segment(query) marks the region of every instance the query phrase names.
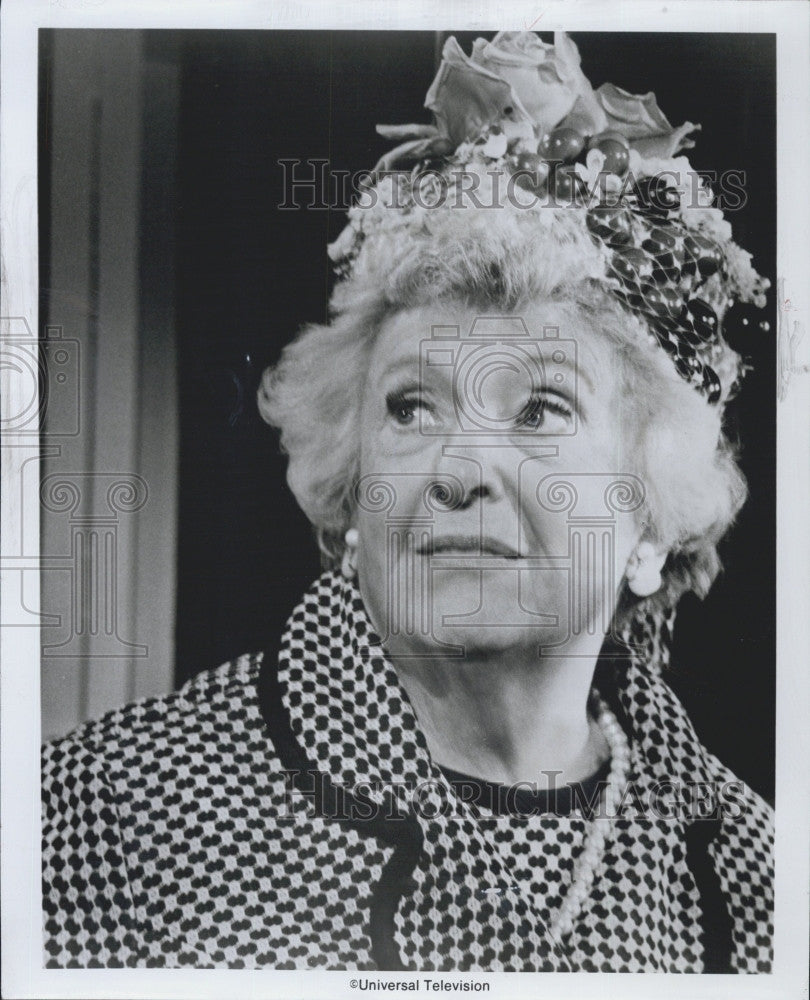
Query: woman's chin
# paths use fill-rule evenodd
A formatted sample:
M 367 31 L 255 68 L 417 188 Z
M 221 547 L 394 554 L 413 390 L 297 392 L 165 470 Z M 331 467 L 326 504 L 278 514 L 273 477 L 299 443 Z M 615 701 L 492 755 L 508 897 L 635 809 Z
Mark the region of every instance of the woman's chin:
M 410 578 L 416 586 L 402 586 L 403 580 L 389 580 L 388 599 L 392 602 L 385 608 L 372 605 L 384 644 L 393 655 L 495 656 L 511 649 L 537 650 L 541 647 L 559 645 L 567 638 L 569 616 L 566 597 L 552 579 L 532 580 L 534 587 L 529 586 L 528 574 L 475 568 L 455 568 L 433 572 L 429 591 L 424 586 L 424 580 Z
M 511 574 L 502 580 L 492 579 L 482 586 L 481 573 L 459 571 L 448 575 L 446 581 L 437 580 L 431 597 L 433 633 L 440 644 L 461 647 L 464 652 L 476 655 L 490 653 L 494 655 L 512 649 L 538 648 L 542 645 L 552 645 L 563 640 L 567 625 L 567 610 L 558 593 L 539 600 L 535 594 L 530 601 L 517 588 Z
M 539 651 L 540 646 L 554 642 L 553 633 L 555 629 L 529 629 L 505 625 L 471 625 L 455 624 L 449 626 L 437 627 L 434 631 L 435 649 L 442 650 L 453 649 L 453 655 L 461 660 L 468 659 L 497 658 L 502 655 L 519 650 L 532 650 Z

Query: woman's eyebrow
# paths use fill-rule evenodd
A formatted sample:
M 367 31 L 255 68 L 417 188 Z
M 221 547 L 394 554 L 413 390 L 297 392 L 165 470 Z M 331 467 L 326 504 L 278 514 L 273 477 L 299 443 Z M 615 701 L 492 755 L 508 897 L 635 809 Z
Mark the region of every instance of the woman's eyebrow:
M 452 376 L 454 369 L 453 362 L 437 364 L 425 356 L 424 352 L 412 351 L 395 359 L 384 367 L 380 374 L 380 379 L 393 378 L 405 371 L 418 383 L 422 377 L 431 379 L 439 375 Z M 539 387 L 544 390 L 556 388 L 553 374 L 560 369 L 567 369 L 574 377 L 574 391 L 577 387 L 580 379 L 592 396 L 595 392 L 595 383 L 580 359 L 573 361 L 567 357 L 559 362 L 554 361 L 552 352 L 531 358 L 538 377 Z M 568 379 L 568 387 L 571 392 L 571 381 Z
M 379 376 L 380 381 L 389 381 L 406 376 L 416 389 L 431 384 L 435 386 L 443 381 L 452 383 L 453 366 L 434 366 L 425 361 L 425 357 L 416 351 L 395 359 L 383 367 Z
M 420 356 L 416 352 L 401 356 L 386 364 L 380 373 L 383 378 L 396 375 L 402 371 L 406 371 L 410 374 L 418 375 L 420 371 Z
M 574 390 L 578 389 L 580 379 L 592 396 L 595 392 L 595 384 L 581 360 L 573 361 L 566 357 L 563 361 L 557 362 L 553 361 L 553 355 L 543 355 L 542 388 L 547 389 L 554 388 L 555 384 L 552 373 L 561 368 L 567 369 L 574 377 Z M 569 382 L 569 392 L 571 387 Z

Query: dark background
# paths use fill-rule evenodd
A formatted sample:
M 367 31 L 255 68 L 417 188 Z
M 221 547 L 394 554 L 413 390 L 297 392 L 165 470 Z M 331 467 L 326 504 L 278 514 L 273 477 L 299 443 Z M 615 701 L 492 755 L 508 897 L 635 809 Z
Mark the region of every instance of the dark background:
M 477 33 L 379 32 L 153 32 L 146 33 L 152 53 L 181 66 L 181 88 L 175 209 L 176 326 L 179 352 L 181 449 L 176 642 L 177 682 L 263 644 L 279 632 L 288 613 L 321 568 L 311 530 L 285 483 L 285 463 L 274 432 L 263 424 L 254 405 L 259 376 L 305 321 L 324 321 L 332 278 L 325 248 L 344 226 L 344 211 L 278 211 L 283 199 L 281 157 L 328 159 L 333 170 L 369 168 L 392 144 L 376 135 L 374 125 L 431 121 L 423 102 L 444 36 L 454 33 L 467 53 Z M 707 746 L 753 787 L 772 800 L 775 720 L 775 320 L 772 294 L 767 309 L 727 336 L 754 364 L 739 401 L 729 408 L 729 434 L 741 443 L 741 461 L 752 495 L 721 552 L 726 569 L 704 603 L 687 596 L 679 606 L 672 679 Z M 703 124 L 690 159 L 696 169 L 745 170 L 749 204 L 729 216 L 738 242 L 753 253 L 757 269 L 774 281 L 776 224 L 775 37 L 771 35 L 574 33 L 585 73 L 595 87 L 609 81 L 634 93 L 653 91 L 673 125 L 688 120 Z M 771 322 L 770 335 L 758 329 L 763 318 Z

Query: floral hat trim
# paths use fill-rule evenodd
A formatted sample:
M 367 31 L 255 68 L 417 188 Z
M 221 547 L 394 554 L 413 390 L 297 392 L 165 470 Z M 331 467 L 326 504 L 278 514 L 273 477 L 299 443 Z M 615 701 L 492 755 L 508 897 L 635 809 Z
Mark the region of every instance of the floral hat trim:
M 510 177 L 522 196 L 505 206 L 541 221 L 535 213 L 551 208 L 575 214 L 604 255 L 604 282 L 627 308 L 645 319 L 653 338 L 670 355 L 678 373 L 714 405 L 728 400 L 746 367 L 721 337 L 721 321 L 733 301 L 763 306 L 769 282 L 753 269 L 751 256 L 733 242 L 731 227 L 713 201 L 712 192 L 681 152 L 695 145 L 691 136 L 701 127 L 688 121 L 674 128 L 658 106 L 655 94 L 633 95 L 607 82 L 594 91 L 581 69 L 578 48 L 565 33 L 555 33 L 553 44 L 546 44 L 534 32 L 500 32 L 490 41 L 476 38 L 469 58 L 452 36 L 444 44 L 442 62 L 424 101 L 435 123 L 376 127 L 379 134 L 399 143 L 373 167 L 368 194 L 349 210 L 349 224 L 328 250 L 341 276 L 351 272 L 365 245 L 378 233 L 417 229 L 426 194 L 437 188 L 437 178 L 463 196 L 463 174 Z M 436 210 L 445 206 L 447 197 L 435 201 Z

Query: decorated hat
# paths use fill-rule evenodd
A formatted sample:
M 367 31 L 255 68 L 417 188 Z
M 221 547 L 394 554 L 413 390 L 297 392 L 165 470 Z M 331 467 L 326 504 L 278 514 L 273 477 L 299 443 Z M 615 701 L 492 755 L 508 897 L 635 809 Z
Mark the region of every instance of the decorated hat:
M 532 32 L 500 32 L 490 41 L 478 38 L 468 58 L 452 36 L 444 45 L 442 62 L 424 102 L 435 118 L 432 125 L 377 126 L 378 133 L 400 143 L 376 163 L 356 204 L 349 211 L 349 224 L 328 250 L 340 276 L 348 276 L 384 239 L 388 246 L 424 229 L 425 213 L 447 211 L 485 199 L 520 218 L 521 224 L 582 229 L 599 253 L 598 279 L 634 314 L 644 320 L 650 337 L 670 356 L 678 373 L 713 405 L 724 403 L 735 391 L 746 365 L 723 337 L 723 319 L 731 303 L 749 303 L 763 308 L 769 282 L 754 270 L 750 255 L 732 240 L 732 230 L 706 181 L 694 170 L 683 151 L 692 148 L 699 126 L 688 122 L 674 128 L 658 106 L 655 94 L 633 95 L 609 83 L 594 90 L 581 70 L 577 45 L 563 32 L 549 45 Z

